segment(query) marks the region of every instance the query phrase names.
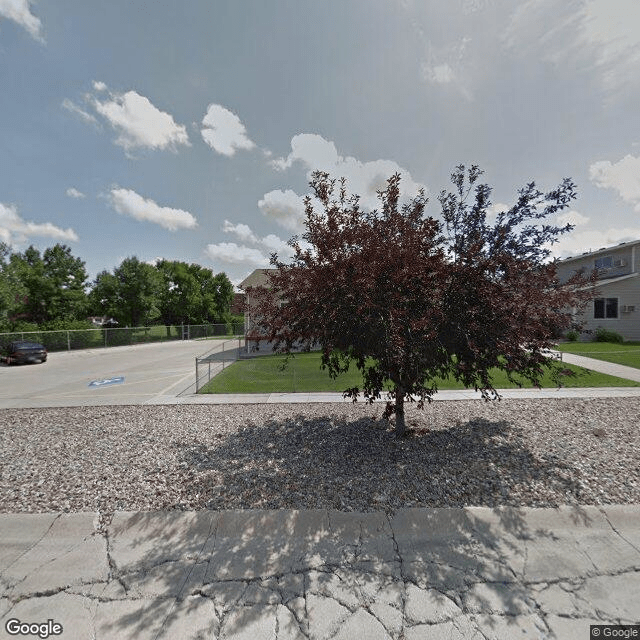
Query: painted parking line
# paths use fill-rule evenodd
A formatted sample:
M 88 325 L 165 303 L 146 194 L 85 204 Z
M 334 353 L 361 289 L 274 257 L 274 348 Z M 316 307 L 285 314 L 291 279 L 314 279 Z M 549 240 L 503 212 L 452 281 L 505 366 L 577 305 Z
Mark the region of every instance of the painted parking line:
M 145 404 L 152 403 L 159 398 L 167 394 L 169 390 L 181 383 L 189 378 L 194 376 L 194 372 L 192 371 L 187 374 L 158 393 L 154 395 L 151 399 L 145 402 Z

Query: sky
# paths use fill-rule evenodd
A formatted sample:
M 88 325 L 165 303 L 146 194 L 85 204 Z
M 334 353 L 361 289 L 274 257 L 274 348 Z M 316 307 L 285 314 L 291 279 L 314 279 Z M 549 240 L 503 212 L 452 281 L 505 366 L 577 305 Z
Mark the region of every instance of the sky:
M 376 193 L 393 173 L 401 173 L 401 194 L 408 199 L 424 188 L 430 200 L 425 213 L 440 218 L 439 192 L 451 188 L 450 174 L 458 164 L 479 165 L 493 190 L 490 216 L 515 204 L 518 190 L 532 181 L 546 193 L 570 176 L 577 184 L 578 200 L 551 221 L 577 225 L 552 248 L 557 258 L 640 238 L 640 0 L 323 0 L 0 0 L 0 239 L 15 251 L 64 243 L 85 262 L 90 279 L 132 255 L 150 263 L 160 258 L 196 263 L 227 274 L 236 287 L 254 268 L 268 267 L 272 251 L 287 259 L 289 237 L 304 232 L 304 203 L 313 170 L 346 178 L 348 191 L 359 194 L 365 207 L 376 207 Z

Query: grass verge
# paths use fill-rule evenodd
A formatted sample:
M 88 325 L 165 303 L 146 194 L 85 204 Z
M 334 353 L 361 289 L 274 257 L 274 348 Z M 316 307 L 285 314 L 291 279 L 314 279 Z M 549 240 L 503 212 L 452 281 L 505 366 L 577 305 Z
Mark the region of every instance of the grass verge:
M 362 382 L 361 375 L 354 365 L 344 374 L 334 380 L 330 378 L 326 370 L 320 369 L 320 353 L 303 353 L 295 356 L 284 371 L 280 370 L 283 356 L 262 356 L 251 359 L 238 361 L 228 366 L 201 389 L 199 393 L 221 394 L 252 393 L 331 392 L 341 392 L 348 387 L 361 386 Z M 578 376 L 564 379 L 563 386 L 570 388 L 586 387 L 633 386 L 640 386 L 639 383 L 565 364 L 563 368 L 575 371 Z M 496 389 L 519 388 L 508 380 L 505 373 L 496 369 L 491 374 Z M 461 383 L 450 379 L 437 379 L 437 385 L 439 390 L 460 390 L 466 388 Z M 552 388 L 556 386 L 547 372 L 542 380 L 542 386 Z M 531 384 L 522 379 L 523 388 L 531 388 Z
M 640 369 L 640 342 L 627 342 L 622 344 L 616 343 L 592 342 L 568 342 L 566 343 L 561 343 L 556 347 L 560 351 L 592 358 L 616 364 L 619 364 Z

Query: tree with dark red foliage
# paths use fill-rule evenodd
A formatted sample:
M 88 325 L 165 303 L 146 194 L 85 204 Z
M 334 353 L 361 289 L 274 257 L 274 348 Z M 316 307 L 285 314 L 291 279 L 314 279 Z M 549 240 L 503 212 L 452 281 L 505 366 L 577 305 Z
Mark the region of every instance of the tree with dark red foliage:
M 558 377 L 561 368 L 546 353 L 560 333 L 572 325 L 572 308 L 583 309 L 591 297 L 596 274 L 578 274 L 561 286 L 548 247 L 573 226 L 558 227 L 537 222 L 565 208 L 575 196 L 575 185 L 568 178 L 555 190 L 543 195 L 532 182 L 519 191 L 518 202 L 489 225 L 486 218 L 491 189 L 477 180 L 483 173 L 474 165 L 467 172 L 462 164 L 452 175 L 455 192 L 440 194 L 443 223 L 425 215 L 427 199 L 423 191 L 400 207 L 400 175 L 393 175 L 379 195 L 381 210 L 363 211 L 358 196 L 347 196 L 344 178 L 339 185 L 324 172 L 314 172 L 310 186 L 323 208 L 317 212 L 310 197 L 305 199 L 306 233 L 289 241 L 295 256 L 287 265 L 272 254 L 267 287 L 250 289 L 259 321 L 253 335 L 271 341 L 276 351 L 290 355 L 297 348 L 321 348 L 323 366 L 334 379 L 354 362 L 364 377 L 362 387 L 347 388 L 344 395 L 355 400 L 361 391 L 369 403 L 389 391 L 385 417 L 395 414 L 396 435 L 405 434 L 404 401 L 417 399 L 419 409 L 438 391 L 434 379 L 449 376 L 481 392 L 485 399 L 499 398 L 491 382 L 490 369 L 502 369 L 515 384 L 525 379 L 538 386 L 546 366 Z

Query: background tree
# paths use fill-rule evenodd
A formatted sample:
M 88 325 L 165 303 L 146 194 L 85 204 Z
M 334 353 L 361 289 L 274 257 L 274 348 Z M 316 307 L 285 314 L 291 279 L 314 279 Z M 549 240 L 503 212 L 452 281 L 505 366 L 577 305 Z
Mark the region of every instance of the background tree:
M 10 271 L 10 261 L 11 251 L 8 244 L 0 242 L 0 332 L 9 330 L 10 317 L 14 314 L 16 299 L 19 294 L 15 290 Z
M 183 262 L 162 260 L 156 266 L 161 275 L 163 284 L 159 299 L 159 306 L 163 322 L 168 325 L 182 322 L 192 324 L 215 323 L 223 323 L 228 320 L 230 306 L 233 299 L 233 286 L 224 272 L 215 276 L 211 270 L 194 263 L 190 264 Z
M 171 325 L 183 323 L 190 323 L 192 318 L 196 316 L 200 306 L 201 298 L 198 282 L 189 269 L 189 265 L 183 262 L 162 260 L 156 264 L 161 280 L 161 287 L 158 297 L 158 306 L 162 322 L 166 325 Z
M 46 249 L 43 256 L 37 248 L 30 246 L 22 253 L 12 253 L 4 270 L 14 296 L 14 315 L 44 328 L 65 322 L 85 319 L 88 308 L 87 295 L 85 289 L 87 277 L 84 261 L 73 256 L 69 247 L 57 243 L 54 247 Z
M 46 284 L 47 299 L 45 306 L 47 314 L 47 320 L 62 323 L 69 321 L 86 319 L 88 308 L 88 300 L 86 291 L 87 275 L 84 262 L 79 258 L 73 256 L 69 247 L 65 245 L 56 244 L 54 247 L 45 249 L 43 256 L 44 277 Z
M 266 335 L 276 350 L 290 354 L 295 346 L 322 348 L 322 365 L 335 378 L 354 362 L 363 375 L 362 393 L 370 403 L 390 387 L 385 417 L 395 414 L 397 435 L 405 433 L 404 402 L 417 396 L 419 409 L 438 390 L 434 378 L 451 376 L 482 392 L 484 398 L 498 397 L 489 376 L 492 366 L 504 370 L 513 383 L 525 379 L 539 385 L 544 366 L 554 367 L 554 361 L 543 353 L 552 345 L 552 337 L 572 324 L 571 307 L 583 308 L 592 295 L 582 288 L 588 280 L 580 273 L 562 287 L 557 283 L 555 263 L 545 261 L 550 254 L 547 246 L 573 227 L 534 223 L 566 207 L 576 192 L 570 179 L 545 196 L 532 183 L 520 191 L 517 203 L 491 226 L 485 221 L 491 189 L 477 182 L 482 172 L 474 165 L 468 172 L 460 165 L 452 175 L 455 192 L 440 194 L 444 224 L 423 214 L 428 200 L 422 191 L 406 205 L 399 207 L 399 174 L 389 178 L 386 190 L 379 192 L 381 211 L 361 211 L 358 196 L 347 196 L 344 179 L 338 188 L 325 172 L 314 172 L 310 186 L 323 207 L 316 213 L 309 197 L 305 202 L 306 216 L 305 249 L 295 236 L 289 243 L 295 251 L 292 262 L 284 265 L 274 253 L 271 262 L 278 269 L 269 273 L 269 287 L 250 291 L 257 299 L 258 326 L 254 336 Z M 361 390 L 357 387 L 345 390 L 345 395 L 356 399 Z
M 116 298 L 115 317 L 122 326 L 135 327 L 153 323 L 160 315 L 158 307 L 158 295 L 161 285 L 159 274 L 155 267 L 139 260 L 136 256 L 125 258 L 113 272 L 117 282 L 116 289 Z
M 223 272 L 214 275 L 210 269 L 193 264 L 189 266 L 198 284 L 200 293 L 200 307 L 198 313 L 201 322 L 224 323 L 230 320 L 230 309 L 234 295 L 233 285 L 225 273 Z
M 118 286 L 118 279 L 111 273 L 105 269 L 96 276 L 89 294 L 89 305 L 92 315 L 105 316 L 115 319 L 118 314 L 119 309 Z
M 157 319 L 167 326 L 184 323 L 195 324 L 227 321 L 233 296 L 233 285 L 224 273 L 214 275 L 211 270 L 198 265 L 179 261 L 160 260 L 154 267 L 133 257 L 125 260 L 111 273 L 105 270 L 96 277 L 89 297 L 94 314 L 113 316 L 121 325 L 136 326 L 140 323 L 149 323 Z

